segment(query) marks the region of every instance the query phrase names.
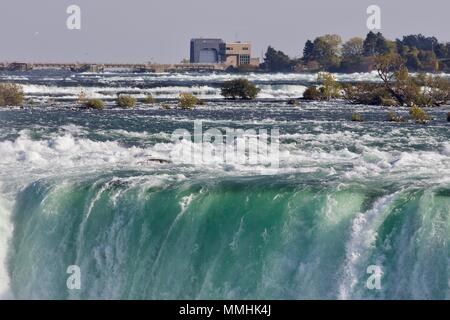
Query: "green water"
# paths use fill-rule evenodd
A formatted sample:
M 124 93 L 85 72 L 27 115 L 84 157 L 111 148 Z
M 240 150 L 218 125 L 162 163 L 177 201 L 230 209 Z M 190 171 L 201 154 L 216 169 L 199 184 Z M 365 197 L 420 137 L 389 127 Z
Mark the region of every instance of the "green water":
M 332 103 L 303 103 L 301 107 L 292 107 L 283 102 L 210 102 L 194 111 L 170 110 L 149 107 L 132 110 L 79 111 L 68 107 L 0 110 L 0 298 L 93 299 L 448 299 L 450 274 L 450 160 L 449 125 L 445 120 L 448 107 L 428 110 L 435 119 L 427 125 L 385 122 L 388 109 Z M 176 129 L 193 130 L 195 120 L 202 120 L 205 128 L 280 129 L 280 162 L 277 170 L 263 165 L 202 163 L 194 164 L 175 164 L 170 156 L 174 146 L 169 136 Z M 70 290 L 67 286 L 67 267 L 78 265 L 81 271 L 81 290 Z M 367 285 L 370 265 L 381 269 L 380 289 L 370 289 Z M 363 114 L 365 122 L 355 123 L 348 121 L 354 111 Z M 152 162 L 148 159 L 167 159 L 167 163 Z M 407 108 L 398 108 L 398 112 L 406 116 Z

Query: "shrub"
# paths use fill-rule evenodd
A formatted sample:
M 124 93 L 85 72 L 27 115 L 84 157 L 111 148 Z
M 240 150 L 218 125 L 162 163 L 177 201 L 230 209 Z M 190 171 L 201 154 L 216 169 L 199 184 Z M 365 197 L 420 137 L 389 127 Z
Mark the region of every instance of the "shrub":
M 136 99 L 134 97 L 126 95 L 120 95 L 117 100 L 117 105 L 122 108 L 132 108 L 134 107 L 136 103 Z
M 150 94 L 144 99 L 144 103 L 150 105 L 155 103 L 155 101 L 154 97 Z
M 405 119 L 397 114 L 398 113 L 392 112 L 388 112 L 387 116 L 387 120 L 391 122 L 403 122 L 404 120 Z
M 322 85 L 320 89 L 320 91 L 322 94 L 322 98 L 326 99 L 327 100 L 338 98 L 340 95 L 341 86 L 340 85 L 334 78 L 330 73 L 322 72 L 321 71 L 318 75 L 317 79 Z
M 450 103 L 450 80 L 442 77 L 433 75 L 420 74 L 416 76 L 415 75 L 414 80 L 419 86 L 423 87 L 422 100 L 423 101 L 422 105 L 433 106 L 438 106 Z
M 376 69 L 384 85 L 394 99 L 401 105 L 431 106 L 436 105 L 440 105 L 448 103 L 450 99 L 450 81 L 441 77 L 429 76 L 422 74 L 415 76 L 410 75 L 403 59 L 397 53 L 378 56 L 376 60 Z
M 363 122 L 363 118 L 362 115 L 361 115 L 357 113 L 353 113 L 351 117 L 351 121 L 358 122 Z
M 90 99 L 85 103 L 85 107 L 87 108 L 96 109 L 103 109 L 104 107 L 104 102 L 100 99 Z
M 382 106 L 398 106 L 398 102 L 394 99 L 392 98 L 388 98 L 380 97 L 380 101 Z
M 193 94 L 187 93 L 181 93 L 180 96 L 179 100 L 179 104 L 180 108 L 185 109 L 191 109 L 198 103 L 198 99 Z
M 222 86 L 221 93 L 225 98 L 229 99 L 233 99 L 240 98 L 246 100 L 251 100 L 256 98 L 260 91 L 256 86 L 246 79 L 243 78 L 224 82 Z
M 23 104 L 24 96 L 23 90 L 22 86 L 16 84 L 6 83 L 0 83 L 0 106 L 19 106 Z
M 412 119 L 416 121 L 416 123 L 425 123 L 431 119 L 429 115 L 426 112 L 426 111 L 416 105 L 414 105 L 410 108 L 409 113 Z
M 322 99 L 322 95 L 320 91 L 318 90 L 316 86 L 311 86 L 306 89 L 303 94 L 303 98 L 309 100 L 320 100 Z
M 162 104 L 161 107 L 162 109 L 166 109 L 167 110 L 171 109 L 171 106 L 167 104 Z
M 387 90 L 384 86 L 379 84 L 365 83 L 361 83 L 357 84 L 347 84 L 343 85 L 344 97 L 345 99 L 349 100 L 353 103 L 358 104 L 375 105 L 394 106 L 398 105 L 398 103 Z

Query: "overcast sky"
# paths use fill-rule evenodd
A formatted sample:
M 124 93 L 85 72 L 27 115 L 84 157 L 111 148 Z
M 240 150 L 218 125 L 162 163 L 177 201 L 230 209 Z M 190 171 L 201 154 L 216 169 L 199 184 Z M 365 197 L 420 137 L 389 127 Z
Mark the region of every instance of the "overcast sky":
M 405 0 L 264 0 L 49 0 L 0 0 L 0 61 L 55 62 L 153 62 L 176 63 L 189 56 L 189 42 L 192 37 L 217 37 L 229 41 L 235 40 L 252 41 L 254 56 L 262 56 L 262 51 L 271 45 L 293 56 L 299 56 L 306 40 L 327 33 L 338 33 L 345 39 L 355 36 L 364 36 L 368 31 L 366 24 L 367 17 L 366 8 L 373 3 L 381 7 L 382 33 L 393 39 L 406 34 L 419 33 L 436 36 L 440 41 L 450 41 L 450 0 L 409 1 Z M 81 30 L 67 30 L 67 7 L 73 3 L 81 7 Z

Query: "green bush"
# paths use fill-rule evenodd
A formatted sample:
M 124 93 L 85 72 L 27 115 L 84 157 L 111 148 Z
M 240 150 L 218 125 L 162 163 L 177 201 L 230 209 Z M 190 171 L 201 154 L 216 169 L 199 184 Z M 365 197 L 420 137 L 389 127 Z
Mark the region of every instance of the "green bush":
M 24 95 L 22 86 L 18 85 L 19 84 L 5 83 L 0 83 L 0 106 L 21 106 L 23 103 L 24 99 Z
M 105 105 L 103 101 L 100 99 L 90 99 L 85 103 L 85 107 L 87 108 L 94 109 L 103 109 Z
M 256 86 L 246 79 L 243 78 L 224 82 L 221 89 L 221 93 L 225 98 L 230 99 L 235 99 L 240 98 L 246 100 L 252 100 L 256 98 L 259 93 L 261 89 L 257 88 Z
M 351 121 L 358 122 L 362 122 L 364 121 L 362 115 L 361 115 L 357 113 L 353 113 L 351 117 Z
M 322 98 L 329 100 L 334 99 L 339 97 L 340 95 L 341 86 L 340 85 L 330 73 L 324 72 L 320 72 L 317 77 L 318 82 L 319 82 L 323 85 L 320 87 L 320 91 L 322 95 Z
M 132 108 L 134 107 L 136 103 L 136 99 L 134 97 L 126 95 L 120 95 L 117 100 L 117 105 L 122 108 Z
M 426 112 L 426 111 L 416 105 L 413 105 L 410 109 L 409 113 L 412 119 L 416 121 L 416 123 L 424 123 L 428 122 L 431 118 Z
M 181 93 L 179 99 L 179 107 L 183 109 L 193 109 L 198 102 L 197 96 L 196 98 L 193 94 L 187 93 Z
M 322 99 L 322 95 L 320 91 L 318 90 L 316 86 L 311 86 L 306 89 L 303 94 L 303 98 L 309 100 L 320 100 Z

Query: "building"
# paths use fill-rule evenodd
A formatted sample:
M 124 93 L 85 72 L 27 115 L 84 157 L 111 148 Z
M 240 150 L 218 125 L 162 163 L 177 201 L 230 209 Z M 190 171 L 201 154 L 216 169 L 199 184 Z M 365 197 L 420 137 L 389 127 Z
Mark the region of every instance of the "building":
M 259 58 L 252 58 L 252 46 L 250 42 L 234 42 L 226 43 L 221 39 L 204 39 L 201 38 L 197 39 L 192 39 L 191 42 L 190 63 L 223 63 L 236 68 L 242 66 L 250 66 L 255 67 L 259 66 L 260 62 Z
M 192 39 L 190 46 L 190 63 L 223 63 L 225 59 L 225 42 L 221 39 L 207 39 L 199 38 L 197 39 Z
M 259 66 L 259 58 L 252 58 L 251 55 L 252 51 L 252 47 L 250 42 L 233 42 L 231 43 L 227 43 L 226 46 L 225 59 L 225 63 L 226 63 L 235 67 L 244 66 Z

